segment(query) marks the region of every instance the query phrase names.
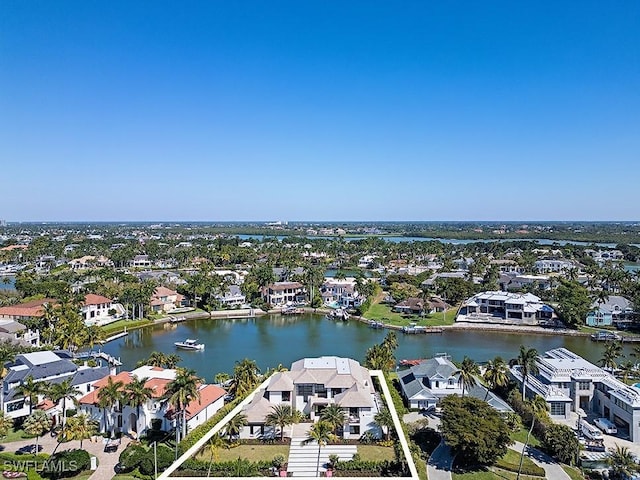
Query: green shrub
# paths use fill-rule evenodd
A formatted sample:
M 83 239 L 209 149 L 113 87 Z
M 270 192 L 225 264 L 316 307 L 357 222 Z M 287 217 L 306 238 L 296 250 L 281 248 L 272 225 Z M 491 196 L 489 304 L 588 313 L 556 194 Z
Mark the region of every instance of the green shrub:
M 154 457 L 154 450 L 151 448 L 146 451 L 144 456 L 142 457 L 139 465 L 137 466 L 140 472 L 144 475 L 153 475 L 155 471 L 155 462 L 157 459 L 157 464 L 158 472 L 161 472 L 171 465 L 175 459 L 175 454 L 170 448 L 165 445 L 157 445 Z
M 121 469 L 126 472 L 134 470 L 143 460 L 146 454 L 146 449 L 142 445 L 138 444 L 131 443 L 122 451 L 119 457 L 119 461 Z
M 270 476 L 272 467 L 272 462 L 267 461 L 251 462 L 245 459 L 238 459 L 234 461 L 214 463 L 193 459 L 189 459 L 183 463 L 178 472 L 174 472 L 172 476 L 202 476 L 202 472 L 211 472 L 211 476 L 220 477 L 259 476 Z
M 68 450 L 58 452 L 53 455 L 44 463 L 44 467 L 42 471 L 42 475 L 52 479 L 68 477 L 73 476 L 82 471 L 87 470 L 90 466 L 90 456 L 87 451 L 78 449 Z
M 225 405 L 208 420 L 191 431 L 187 435 L 179 444 L 179 449 L 181 454 L 185 452 L 190 448 L 215 426 L 226 415 L 241 402 L 244 398 L 238 397 L 231 402 Z
M 521 472 L 522 475 L 540 476 L 543 477 L 545 476 L 545 471 L 543 468 L 536 465 L 529 465 L 523 464 Z M 495 464 L 495 466 L 501 469 L 513 472 L 517 472 L 519 468 L 519 464 L 514 464 L 504 460 L 505 459 L 499 459 Z
M 67 418 L 73 417 L 77 414 L 77 410 L 75 409 L 67 409 L 66 413 L 65 414 Z

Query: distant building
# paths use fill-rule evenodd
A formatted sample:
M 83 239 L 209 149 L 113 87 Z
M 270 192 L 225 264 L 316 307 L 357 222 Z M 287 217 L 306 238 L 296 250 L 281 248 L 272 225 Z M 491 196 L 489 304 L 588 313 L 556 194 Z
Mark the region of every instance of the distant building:
M 552 319 L 554 315 L 553 309 L 547 305 L 538 297 L 530 293 L 522 294 L 498 291 L 489 291 L 476 294 L 463 304 L 455 321 L 466 321 L 492 323 L 504 323 L 528 325 L 535 325 Z
M 610 295 L 605 302 L 601 303 L 595 302 L 591 305 L 592 310 L 587 314 L 586 323 L 589 326 L 598 327 L 625 324 L 630 323 L 632 319 L 633 313 L 632 303 L 627 299 L 621 296 Z
M 151 298 L 151 302 L 150 302 L 152 311 L 169 313 L 174 310 L 183 306 L 182 303 L 184 299 L 184 296 L 175 291 L 159 285 L 154 291 Z
M 577 267 L 572 262 L 565 260 L 558 260 L 544 259 L 542 260 L 538 260 L 534 263 L 534 267 L 537 272 L 545 274 L 548 273 L 559 273 L 566 272 Z
M 282 305 L 289 303 L 302 303 L 306 301 L 306 292 L 303 285 L 298 282 L 275 282 L 262 288 L 262 297 L 264 301 L 273 306 Z

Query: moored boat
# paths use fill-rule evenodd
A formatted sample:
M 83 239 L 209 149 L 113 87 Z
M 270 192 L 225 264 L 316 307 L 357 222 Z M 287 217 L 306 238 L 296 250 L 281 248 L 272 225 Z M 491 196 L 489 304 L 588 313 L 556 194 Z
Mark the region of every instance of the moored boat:
M 604 331 L 600 331 L 591 335 L 591 340 L 596 341 L 617 341 L 622 339 L 622 337 L 614 332 Z

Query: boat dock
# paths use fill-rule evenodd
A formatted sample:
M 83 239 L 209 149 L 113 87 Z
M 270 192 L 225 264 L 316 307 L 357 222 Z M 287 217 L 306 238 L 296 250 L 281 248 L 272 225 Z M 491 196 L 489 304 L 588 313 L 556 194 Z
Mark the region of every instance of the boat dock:
M 82 359 L 89 359 L 87 358 L 100 359 L 105 361 L 111 366 L 122 366 L 122 363 L 119 358 L 116 358 L 110 355 L 105 352 L 101 351 L 94 352 L 93 350 L 89 352 L 85 352 L 75 355 L 75 358 Z
M 183 322 L 187 320 L 187 317 L 185 316 L 182 316 L 178 317 L 171 317 L 169 321 L 171 322 L 169 323 L 179 323 Z
M 406 326 L 402 328 L 402 332 L 406 334 L 420 334 L 439 333 L 439 334 L 443 333 L 443 329 L 436 327 L 414 326 Z

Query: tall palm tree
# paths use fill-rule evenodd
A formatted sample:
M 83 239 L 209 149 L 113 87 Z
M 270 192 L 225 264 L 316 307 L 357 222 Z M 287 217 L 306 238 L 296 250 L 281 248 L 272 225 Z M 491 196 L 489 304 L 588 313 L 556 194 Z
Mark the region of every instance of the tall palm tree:
M 153 390 L 150 388 L 145 386 L 147 380 L 142 378 L 141 379 L 134 377 L 130 383 L 125 386 L 123 394 L 123 399 L 126 404 L 136 409 L 136 423 L 140 421 L 140 407 L 146 404 L 149 399 L 153 397 Z M 135 432 L 139 432 L 136 425 L 134 427 Z
M 51 384 L 47 392 L 47 396 L 56 404 L 62 399 L 62 412 L 63 416 L 62 421 L 63 430 L 66 422 L 66 403 L 69 398 L 73 403 L 77 402 L 76 397 L 77 396 L 82 393 L 79 388 L 71 384 L 72 378 L 68 378 L 59 384 Z
M 89 346 L 90 350 L 97 344 L 103 341 L 105 337 L 104 332 L 100 326 L 93 325 L 86 328 L 85 333 L 85 344 Z
M 546 416 L 547 408 L 547 404 L 543 397 L 537 395 L 528 403 L 530 407 L 532 416 L 531 419 L 531 425 L 526 438 L 525 444 L 522 451 L 518 470 L 517 479 L 519 480 L 523 462 L 524 455 L 530 440 L 530 436 L 534 427 L 536 418 L 539 417 Z
M 210 477 L 212 462 L 217 462 L 219 457 L 218 452 L 220 448 L 224 446 L 224 442 L 222 438 L 219 434 L 215 434 L 209 441 L 209 446 L 211 457 L 210 455 L 210 460 L 208 470 L 207 477 Z
M 525 400 L 526 384 L 528 377 L 532 374 L 534 375 L 538 373 L 538 369 L 536 361 L 538 354 L 536 349 L 532 348 L 527 348 L 523 345 L 521 345 L 519 354 L 514 363 L 520 366 L 523 380 L 522 383 L 522 398 Z
M 337 435 L 339 429 L 343 427 L 347 419 L 347 414 L 339 405 L 335 404 L 329 404 L 321 411 L 320 419 L 330 424 L 333 429 L 333 433 Z
M 52 421 L 43 410 L 37 410 L 30 414 L 25 420 L 23 424 L 23 428 L 26 433 L 30 435 L 34 435 L 36 438 L 35 449 L 35 453 L 38 453 L 38 440 L 40 436 L 51 429 Z
M 163 365 L 161 365 L 165 368 L 170 369 L 175 369 L 181 360 L 180 356 L 176 354 L 170 354 L 165 357 L 165 361 Z
M 385 407 L 379 412 L 374 416 L 374 420 L 377 425 L 384 431 L 385 436 L 385 440 L 389 440 L 391 431 L 391 429 L 394 425 L 393 418 L 389 409 Z
M 239 435 L 243 427 L 247 425 L 248 421 L 246 415 L 242 413 L 239 413 L 230 419 L 226 426 L 226 433 L 228 437 L 229 442 L 231 442 L 233 436 Z
M 29 414 L 33 413 L 33 405 L 37 404 L 40 395 L 44 394 L 46 391 L 46 385 L 41 382 L 36 382 L 30 374 L 23 381 L 23 383 L 16 388 L 16 392 L 21 395 L 28 399 L 29 403 Z
M 332 426 L 326 422 L 321 420 L 312 425 L 309 431 L 308 436 L 302 443 L 307 444 L 314 442 L 317 442 L 318 446 L 316 477 L 320 476 L 319 475 L 321 448 L 336 437 L 332 432 Z
M 96 421 L 91 418 L 88 414 L 79 414 L 70 418 L 63 430 L 63 437 L 65 441 L 76 440 L 80 440 L 80 449 L 82 449 L 84 439 L 89 439 L 98 432 L 99 428 Z
M 280 427 L 281 441 L 283 440 L 285 427 L 295 422 L 296 417 L 293 413 L 292 407 L 287 404 L 279 404 L 273 406 L 271 411 L 265 418 L 266 424 L 272 426 L 276 426 Z
M 122 401 L 122 389 L 124 385 L 122 381 L 113 382 L 113 377 L 109 376 L 107 380 L 107 384 L 101 387 L 98 391 L 97 397 L 98 401 L 98 406 L 103 409 L 105 428 L 109 431 L 111 431 L 107 415 L 107 410 L 109 410 L 112 418 L 114 408 Z
M 610 474 L 610 478 L 618 480 L 629 478 L 639 469 L 634 456 L 631 452 L 628 447 L 616 445 L 615 449 L 611 453 L 608 459 L 608 462 L 611 468 Z
M 477 383 L 476 376 L 480 375 L 480 371 L 478 365 L 469 357 L 465 356 L 461 364 L 459 371 L 460 375 L 460 379 L 462 383 L 462 395 L 464 398 L 465 390 L 469 390 L 474 387 Z
M 195 371 L 183 368 L 178 368 L 175 379 L 168 383 L 165 395 L 169 402 L 174 408 L 176 412 L 176 434 L 179 430 L 183 439 L 186 434 L 186 426 L 187 406 L 191 401 L 199 399 L 200 395 L 198 390 L 199 386 L 202 382 L 200 378 L 196 376 Z M 178 427 L 180 418 L 182 421 L 182 426 Z
M 509 379 L 508 374 L 507 366 L 503 359 L 499 356 L 497 356 L 492 360 L 488 360 L 483 377 L 483 379 L 487 382 L 488 388 L 492 390 L 507 385 Z M 487 391 L 485 398 L 485 402 L 489 392 Z

